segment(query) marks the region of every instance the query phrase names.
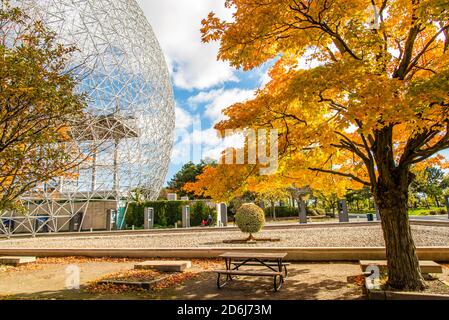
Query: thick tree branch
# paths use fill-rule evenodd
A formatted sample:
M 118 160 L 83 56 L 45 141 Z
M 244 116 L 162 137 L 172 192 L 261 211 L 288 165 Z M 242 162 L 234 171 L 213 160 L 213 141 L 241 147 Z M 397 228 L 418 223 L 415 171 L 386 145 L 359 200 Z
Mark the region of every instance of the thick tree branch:
M 362 184 L 367 186 L 371 186 L 371 183 L 368 182 L 363 180 L 352 174 L 339 172 L 340 171 L 328 170 L 317 168 L 309 168 L 309 170 L 316 172 L 326 173 L 336 175 L 345 177 L 350 178 Z

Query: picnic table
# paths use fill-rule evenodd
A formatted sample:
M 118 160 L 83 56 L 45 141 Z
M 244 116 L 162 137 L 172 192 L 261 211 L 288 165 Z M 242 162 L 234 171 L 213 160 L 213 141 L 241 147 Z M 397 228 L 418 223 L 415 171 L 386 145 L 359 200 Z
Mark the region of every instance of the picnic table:
M 287 267 L 290 263 L 286 263 L 282 260 L 287 256 L 287 253 L 256 253 L 234 252 L 228 252 L 219 256 L 225 260 L 226 270 L 216 270 L 217 276 L 217 287 L 220 289 L 233 280 L 233 276 L 245 276 L 268 277 L 273 277 L 274 286 L 274 290 L 277 291 L 281 288 L 284 282 L 284 279 L 288 277 L 288 272 Z M 268 270 L 261 271 L 259 270 L 241 270 L 242 268 L 247 266 L 255 266 L 264 267 Z M 221 283 L 221 276 L 223 275 L 227 276 L 225 282 Z

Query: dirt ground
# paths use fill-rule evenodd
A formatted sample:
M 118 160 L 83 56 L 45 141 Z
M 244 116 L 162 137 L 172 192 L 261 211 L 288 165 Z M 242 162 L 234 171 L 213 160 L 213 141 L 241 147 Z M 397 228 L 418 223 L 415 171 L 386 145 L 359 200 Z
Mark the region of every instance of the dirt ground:
M 356 276 L 360 275 L 360 268 L 358 264 L 342 263 L 317 263 L 315 264 L 306 263 L 302 264 L 292 264 L 289 268 L 289 276 L 285 283 L 284 287 L 276 294 L 273 290 L 273 283 L 271 278 L 240 277 L 222 289 L 218 290 L 216 286 L 216 274 L 206 273 L 201 275 L 195 280 L 186 283 L 182 286 L 171 288 L 161 292 L 160 297 L 164 299 L 195 299 L 206 300 L 216 299 L 245 300 L 267 300 L 271 299 L 280 300 L 320 300 L 363 299 L 362 288 L 353 281 Z
M 195 276 L 185 281 L 164 289 L 156 290 L 132 290 L 124 292 L 91 292 L 86 289 L 88 284 L 107 275 L 132 269 L 135 262 L 141 260 L 111 259 L 39 259 L 37 264 L 13 268 L 0 266 L 0 299 L 147 299 L 271 299 L 363 299 L 362 289 L 353 279 L 360 274 L 360 268 L 356 263 L 308 263 L 292 264 L 289 269 L 289 277 L 280 292 L 274 294 L 272 279 L 248 277 L 240 277 L 219 291 L 216 286 L 216 275 L 210 271 L 216 267 L 223 267 L 215 261 L 212 269 L 210 263 L 207 268 L 195 267 Z M 67 267 L 71 265 L 77 265 L 80 269 L 81 290 L 66 290 Z

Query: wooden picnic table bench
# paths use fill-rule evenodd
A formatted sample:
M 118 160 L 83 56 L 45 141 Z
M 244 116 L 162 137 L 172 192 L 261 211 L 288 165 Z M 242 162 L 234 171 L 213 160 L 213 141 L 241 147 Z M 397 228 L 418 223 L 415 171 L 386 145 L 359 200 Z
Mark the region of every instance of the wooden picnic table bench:
M 288 276 L 288 272 L 287 267 L 291 265 L 291 264 L 286 262 L 282 262 L 282 265 L 284 269 L 283 271 L 284 273 L 284 278 L 285 280 Z M 243 265 L 247 266 L 260 266 L 261 264 L 257 262 L 248 262 Z M 265 262 L 266 265 L 269 266 L 277 267 L 279 263 L 275 262 Z M 243 261 L 236 261 L 232 262 L 233 265 L 236 266 L 242 265 Z
M 248 253 L 230 252 L 220 255 L 220 257 L 225 259 L 226 270 L 216 270 L 217 276 L 217 287 L 220 289 L 228 283 L 233 280 L 232 276 L 246 276 L 269 277 L 273 277 L 274 286 L 274 290 L 277 291 L 282 287 L 284 280 L 288 275 L 287 269 L 288 263 L 284 263 L 283 260 L 287 255 L 287 253 Z M 267 268 L 267 271 L 253 270 L 240 270 L 241 268 L 247 266 L 262 266 Z M 221 276 L 226 274 L 226 281 L 221 284 Z

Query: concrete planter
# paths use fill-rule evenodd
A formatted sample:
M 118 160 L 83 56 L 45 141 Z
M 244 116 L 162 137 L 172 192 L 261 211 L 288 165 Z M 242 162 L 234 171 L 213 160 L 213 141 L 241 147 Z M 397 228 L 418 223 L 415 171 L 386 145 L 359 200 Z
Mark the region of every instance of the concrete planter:
M 374 290 L 367 287 L 365 282 L 364 292 L 366 295 L 368 300 L 449 300 L 449 295 L 436 294 L 413 292 L 404 292 L 381 290 Z M 440 280 L 435 280 L 438 281 Z
M 168 278 L 168 276 L 165 276 L 165 277 L 151 281 L 147 282 L 130 281 L 114 280 L 103 280 L 99 282 L 99 284 L 108 285 L 112 284 L 113 285 L 123 285 L 135 287 L 140 288 L 147 290 L 149 290 L 160 282 Z

